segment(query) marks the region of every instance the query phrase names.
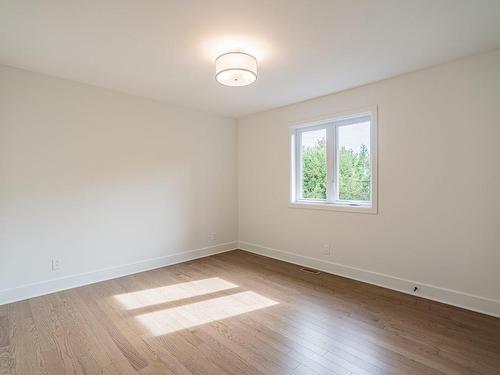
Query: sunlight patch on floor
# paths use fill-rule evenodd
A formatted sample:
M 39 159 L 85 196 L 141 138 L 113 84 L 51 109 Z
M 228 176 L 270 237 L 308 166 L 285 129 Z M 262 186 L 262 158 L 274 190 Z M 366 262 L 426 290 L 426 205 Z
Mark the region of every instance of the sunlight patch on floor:
M 279 304 L 277 302 L 251 291 L 247 291 L 230 295 L 163 310 L 139 315 L 135 318 L 140 322 L 155 336 L 161 335 L 219 320 L 242 314 Z
M 219 277 L 210 278 L 160 287 L 147 289 L 139 291 L 115 295 L 114 298 L 122 304 L 127 309 L 135 309 L 184 299 L 203 295 L 239 287 L 237 285 L 220 278 Z

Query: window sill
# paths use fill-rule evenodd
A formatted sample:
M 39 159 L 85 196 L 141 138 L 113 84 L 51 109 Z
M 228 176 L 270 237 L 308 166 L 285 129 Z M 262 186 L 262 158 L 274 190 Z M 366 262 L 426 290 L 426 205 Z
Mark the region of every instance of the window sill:
M 289 203 L 289 207 L 292 208 L 308 209 L 323 210 L 335 211 L 356 213 L 377 214 L 377 208 L 373 206 L 351 205 L 336 204 L 319 202 L 293 202 Z

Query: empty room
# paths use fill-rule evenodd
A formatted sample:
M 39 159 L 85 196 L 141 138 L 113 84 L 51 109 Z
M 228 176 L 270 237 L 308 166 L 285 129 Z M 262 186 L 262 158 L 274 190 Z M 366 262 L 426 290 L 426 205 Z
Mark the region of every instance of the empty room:
M 500 0 L 28 0 L 0 0 L 0 375 L 58 374 L 289 375 L 460 375 L 500 375 Z

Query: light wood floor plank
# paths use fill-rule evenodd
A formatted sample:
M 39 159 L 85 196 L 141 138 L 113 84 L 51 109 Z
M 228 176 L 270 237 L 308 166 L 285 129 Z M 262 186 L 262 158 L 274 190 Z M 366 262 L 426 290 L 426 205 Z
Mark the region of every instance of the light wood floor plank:
M 0 306 L 0 374 L 139 374 L 143 375 L 162 374 L 186 375 L 199 374 L 273 374 L 335 374 L 339 375 L 396 374 L 425 375 L 452 374 L 500 374 L 500 319 L 495 318 L 329 274 L 311 275 L 300 271 L 298 266 L 242 251 L 232 251 L 226 253 L 6 305 Z

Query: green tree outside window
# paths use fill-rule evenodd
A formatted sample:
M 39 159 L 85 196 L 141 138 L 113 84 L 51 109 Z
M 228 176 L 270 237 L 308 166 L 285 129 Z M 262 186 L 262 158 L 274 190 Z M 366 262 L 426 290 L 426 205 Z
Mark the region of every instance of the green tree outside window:
M 366 201 L 370 200 L 370 190 L 371 178 L 370 157 L 368 149 L 366 145 L 362 144 L 358 152 L 342 147 L 339 152 L 339 200 L 353 200 Z M 317 199 L 322 200 L 326 199 L 327 166 L 326 153 L 326 141 L 323 139 L 319 139 L 314 146 L 302 146 L 303 199 Z

